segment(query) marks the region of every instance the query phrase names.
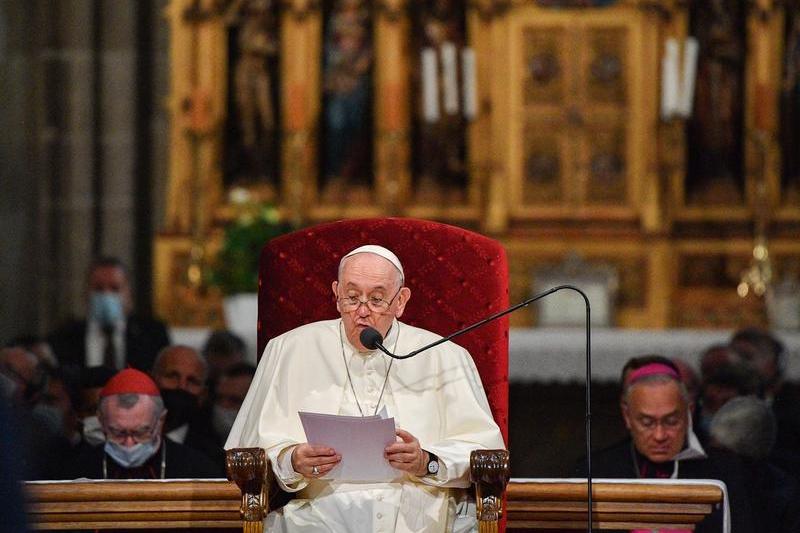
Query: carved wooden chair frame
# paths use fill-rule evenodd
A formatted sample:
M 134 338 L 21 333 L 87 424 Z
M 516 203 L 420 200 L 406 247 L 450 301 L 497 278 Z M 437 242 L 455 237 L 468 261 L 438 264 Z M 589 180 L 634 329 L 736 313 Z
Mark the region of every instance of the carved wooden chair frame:
M 270 509 L 270 487 L 275 486 L 272 482 L 273 473 L 268 466 L 265 450 L 261 448 L 241 448 L 228 450 L 226 454 L 226 468 L 228 479 L 236 483 L 242 492 L 242 501 L 240 511 L 244 523 L 243 532 L 248 533 L 261 533 L 263 529 L 263 521 Z M 510 475 L 508 450 L 475 450 L 471 453 L 470 464 L 470 477 L 475 489 L 478 525 L 480 533 L 492 533 L 500 531 L 504 508 L 504 494 Z

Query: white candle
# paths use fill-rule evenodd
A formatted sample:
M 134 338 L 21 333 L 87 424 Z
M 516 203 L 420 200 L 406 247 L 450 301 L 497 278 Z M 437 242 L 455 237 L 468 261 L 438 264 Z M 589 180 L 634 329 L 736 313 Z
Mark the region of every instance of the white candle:
M 462 68 L 463 100 L 464 100 L 463 109 L 464 117 L 468 120 L 474 119 L 477 113 L 476 68 L 476 57 L 473 49 L 469 47 L 464 47 L 461 52 Z
M 455 45 L 451 42 L 446 42 L 441 46 L 443 86 L 443 106 L 445 113 L 452 115 L 458 113 L 459 107 L 457 69 L 457 54 Z
M 670 119 L 678 109 L 678 94 L 679 90 L 678 79 L 678 58 L 679 50 L 677 41 L 673 38 L 668 38 L 665 43 L 664 56 L 662 61 L 661 106 L 661 113 L 662 119 Z
M 426 122 L 430 123 L 438 121 L 440 117 L 437 75 L 437 64 L 436 51 L 429 47 L 427 47 L 422 50 L 421 60 L 422 64 L 422 89 L 423 111 L 423 117 Z
M 699 46 L 697 39 L 693 37 L 688 37 L 685 43 L 683 61 L 681 99 L 681 115 L 685 118 L 691 117 L 693 109 L 694 94 L 696 77 L 697 60 L 698 56 Z

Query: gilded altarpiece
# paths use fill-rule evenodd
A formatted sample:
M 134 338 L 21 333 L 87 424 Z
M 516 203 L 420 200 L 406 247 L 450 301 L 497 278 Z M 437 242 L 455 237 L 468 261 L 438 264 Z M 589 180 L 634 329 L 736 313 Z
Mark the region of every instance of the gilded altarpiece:
M 512 105 L 515 109 L 511 127 L 522 134 L 512 134 L 514 160 L 511 172 L 513 215 L 522 218 L 554 218 L 559 219 L 597 217 L 636 220 L 639 212 L 637 183 L 646 167 L 641 148 L 644 139 L 640 131 L 641 121 L 636 119 L 644 113 L 641 79 L 647 73 L 641 59 L 640 13 L 636 10 L 609 8 L 599 12 L 584 13 L 580 24 L 575 24 L 576 14 L 532 8 L 514 18 L 511 37 L 520 43 L 511 47 L 519 53 L 512 56 L 512 87 L 518 87 L 519 96 L 512 94 Z
M 734 326 L 743 321 L 764 321 L 763 301 L 736 296 L 736 279 L 752 261 L 754 228 L 769 236 L 776 276 L 800 258 L 796 232 L 800 222 L 800 207 L 791 200 L 797 179 L 782 172 L 781 128 L 786 128 L 781 80 L 797 80 L 793 62 L 783 51 L 797 49 L 796 14 L 768 0 L 749 3 L 743 14 L 742 38 L 748 51 L 743 63 L 742 126 L 743 165 L 739 200 L 727 206 L 705 205 L 687 182 L 687 117 L 661 117 L 662 61 L 668 40 L 683 42 L 692 33 L 689 6 L 676 0 L 596 2 L 513 0 L 469 0 L 462 2 L 387 0 L 342 2 L 357 7 L 361 36 L 370 40 L 369 93 L 368 169 L 353 177 L 354 185 L 331 186 L 325 175 L 326 95 L 325 49 L 337 3 L 319 0 L 253 0 L 251 14 L 269 4 L 270 36 L 260 53 L 268 60 L 275 132 L 275 175 L 245 185 L 254 199 L 276 202 L 281 217 L 299 227 L 344 217 L 407 216 L 436 219 L 488 233 L 505 243 L 510 259 L 512 301 L 530 296 L 536 271 L 560 264 L 571 254 L 616 273 L 619 283 L 613 325 L 625 327 Z M 236 206 L 227 200 L 233 179 L 225 162 L 226 136 L 237 112 L 235 97 L 237 42 L 246 23 L 230 13 L 245 0 L 172 0 L 165 12 L 171 27 L 169 191 L 163 231 L 156 241 L 156 311 L 175 325 L 220 325 L 219 293 L 203 284 L 202 272 L 218 248 L 224 224 L 236 216 Z M 456 173 L 424 178 L 423 143 L 416 140 L 425 110 L 421 90 L 425 47 L 436 43 L 418 38 L 426 28 L 434 31 L 443 20 L 473 80 L 468 116 L 459 116 Z M 430 179 L 463 190 L 432 196 L 420 188 Z M 532 314 L 517 313 L 510 318 L 515 327 L 535 324 Z M 453 51 L 434 50 L 441 68 Z M 266 114 L 258 108 L 261 133 L 269 130 Z M 455 79 L 464 91 L 463 67 Z M 440 160 L 427 168 L 443 168 Z

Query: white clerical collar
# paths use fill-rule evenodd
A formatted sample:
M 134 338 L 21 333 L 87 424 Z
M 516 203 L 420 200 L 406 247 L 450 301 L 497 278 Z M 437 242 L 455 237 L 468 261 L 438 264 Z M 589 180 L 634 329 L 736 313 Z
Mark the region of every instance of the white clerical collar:
M 166 436 L 175 442 L 183 444 L 185 440 L 188 433 L 189 426 L 188 422 L 166 433 Z
M 708 457 L 698 438 L 693 430 L 693 425 L 691 412 L 689 412 L 688 417 L 687 446 L 674 457 L 675 461 L 699 459 L 704 459 Z

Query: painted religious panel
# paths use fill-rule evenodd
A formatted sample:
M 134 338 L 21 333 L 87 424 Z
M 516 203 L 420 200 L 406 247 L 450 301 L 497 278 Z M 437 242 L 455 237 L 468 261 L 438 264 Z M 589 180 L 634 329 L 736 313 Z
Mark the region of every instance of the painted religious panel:
M 604 205 L 624 205 L 627 200 L 627 153 L 626 129 L 628 109 L 627 73 L 631 70 L 625 65 L 626 57 L 625 51 L 629 44 L 627 28 L 623 27 L 595 28 L 587 31 L 588 53 L 582 70 L 586 83 L 586 104 L 583 116 L 586 134 L 583 138 L 585 146 L 582 151 L 587 171 L 585 197 L 587 204 Z
M 323 76 L 323 106 L 321 120 L 321 152 L 320 200 L 327 204 L 367 204 L 372 200 L 373 162 L 372 124 L 373 120 L 373 39 L 370 3 L 365 0 L 328 0 L 324 3 Z
M 782 164 L 782 201 L 785 206 L 796 206 L 800 205 L 800 144 L 800 0 L 787 1 L 786 24 L 785 53 L 783 75 L 783 82 L 781 86 L 781 124 L 780 139 L 783 159 Z
M 558 50 L 564 50 L 567 38 L 567 30 L 562 27 L 554 26 L 528 29 L 524 31 L 523 39 L 525 50 L 525 59 L 523 97 L 525 105 L 562 105 L 565 100 L 566 87 L 565 68 L 562 55 Z
M 686 190 L 686 205 L 736 205 L 744 202 L 744 119 L 745 25 L 745 4 L 736 0 L 699 0 L 690 5 L 690 32 L 697 38 L 699 45 L 694 111 L 687 125 L 688 156 Z
M 592 29 L 588 31 L 589 52 L 584 70 L 587 81 L 587 98 L 591 104 L 602 104 L 616 106 L 625 106 L 627 102 L 627 82 L 626 73 L 629 69 L 625 65 L 626 56 L 625 52 L 629 44 L 625 26 L 616 28 L 608 28 Z
M 279 87 L 279 55 L 278 0 L 235 0 L 230 2 L 225 12 L 225 19 L 229 28 L 228 111 L 224 134 L 225 144 L 223 165 L 226 186 L 237 185 L 255 186 L 265 191 L 266 199 L 275 199 L 280 188 Z
M 412 141 L 413 149 L 414 200 L 418 203 L 433 204 L 445 202 L 451 205 L 464 204 L 467 199 L 469 170 L 466 139 L 467 125 L 476 114 L 475 59 L 473 51 L 467 46 L 466 25 L 464 2 L 452 0 L 424 0 L 412 3 L 412 55 L 415 67 L 412 83 L 414 108 Z
M 609 117 L 595 124 L 588 124 L 589 135 L 583 138 L 586 142 L 585 151 L 587 159 L 588 172 L 586 190 L 586 203 L 590 205 L 625 205 L 627 201 L 627 181 L 626 152 L 627 148 L 625 124 L 620 117 Z
M 570 174 L 568 162 L 571 143 L 563 111 L 569 102 L 567 94 L 569 66 L 565 62 L 563 51 L 568 49 L 568 32 L 561 24 L 524 29 L 523 34 L 523 60 L 521 92 L 526 115 L 523 139 L 522 199 L 527 204 L 546 204 L 566 202 Z
M 566 200 L 567 178 L 566 174 L 569 149 L 569 143 L 566 130 L 562 121 L 558 120 L 549 120 L 533 115 L 525 122 L 524 133 L 524 152 L 522 173 L 523 179 L 523 201 L 527 204 L 537 204 L 560 203 Z

